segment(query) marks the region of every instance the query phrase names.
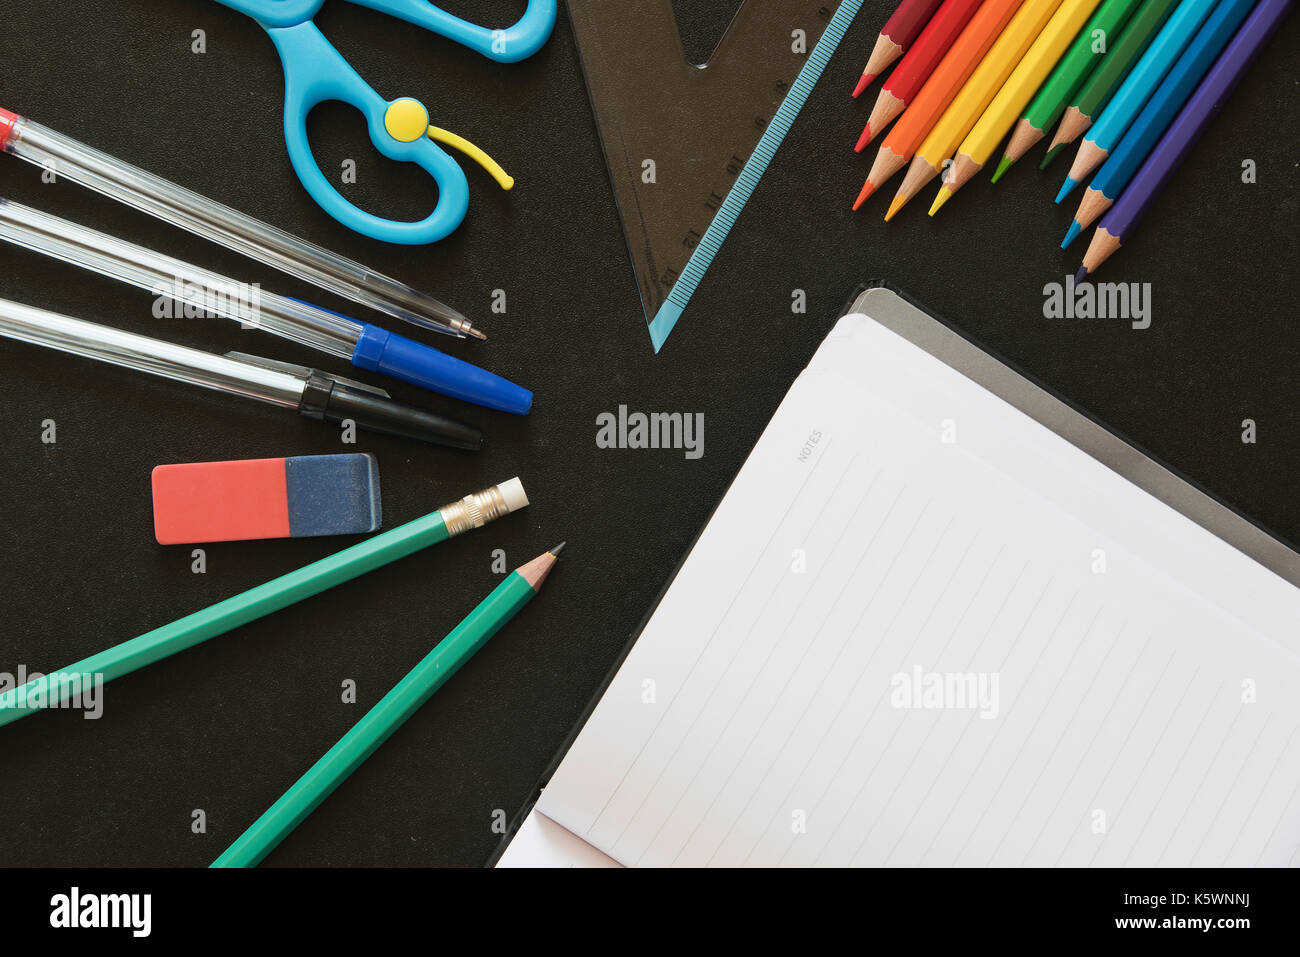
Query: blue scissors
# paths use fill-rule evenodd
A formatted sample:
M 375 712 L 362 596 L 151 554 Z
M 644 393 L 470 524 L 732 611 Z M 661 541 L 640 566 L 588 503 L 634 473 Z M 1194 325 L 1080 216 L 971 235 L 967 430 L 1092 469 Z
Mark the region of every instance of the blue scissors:
M 460 225 L 468 209 L 468 181 L 462 169 L 434 140 L 460 148 L 487 167 L 507 190 L 514 182 L 481 151 L 459 137 L 430 126 L 428 111 L 412 97 L 386 101 L 367 84 L 316 27 L 313 20 L 326 0 L 216 0 L 255 19 L 267 31 L 281 58 L 285 79 L 284 131 L 290 160 L 302 184 L 321 207 L 343 225 L 375 239 L 407 245 L 431 243 L 447 236 Z M 433 176 L 439 189 L 438 203 L 426 219 L 410 222 L 386 220 L 358 208 L 343 197 L 320 170 L 311 151 L 306 128 L 307 115 L 317 105 L 333 99 L 356 107 L 367 119 L 370 138 L 378 150 L 390 159 L 416 163 Z M 534 54 L 548 39 L 556 19 L 557 0 L 528 0 L 526 12 L 513 26 L 492 30 L 457 18 L 426 0 L 351 0 L 361 5 L 387 14 L 446 37 L 500 63 L 516 62 Z

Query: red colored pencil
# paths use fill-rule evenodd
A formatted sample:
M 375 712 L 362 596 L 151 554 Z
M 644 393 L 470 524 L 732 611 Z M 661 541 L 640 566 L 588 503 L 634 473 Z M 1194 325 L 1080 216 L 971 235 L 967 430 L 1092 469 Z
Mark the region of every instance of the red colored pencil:
M 879 95 L 866 125 L 855 147 L 859 152 L 881 131 L 901 113 L 927 80 L 984 0 L 943 0 L 942 4 L 893 72 Z
M 853 93 L 855 98 L 890 64 L 905 52 L 919 34 L 939 5 L 940 0 L 902 0 L 882 29 L 869 60 Z

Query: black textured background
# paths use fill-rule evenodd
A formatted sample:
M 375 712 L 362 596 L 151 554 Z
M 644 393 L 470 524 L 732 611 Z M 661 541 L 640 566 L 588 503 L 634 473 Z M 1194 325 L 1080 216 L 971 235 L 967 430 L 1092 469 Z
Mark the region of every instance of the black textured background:
M 404 23 L 334 0 L 317 17 L 322 29 L 382 95 L 421 97 L 438 123 L 487 148 L 519 179 L 508 196 L 471 168 L 472 212 L 453 237 L 432 248 L 393 248 L 346 232 L 306 198 L 287 162 L 280 130 L 281 68 L 270 43 L 252 20 L 208 0 L 0 0 L 0 105 L 435 292 L 482 324 L 492 341 L 447 347 L 537 390 L 536 411 L 526 419 L 481 411 L 389 382 L 393 394 L 482 424 L 490 443 L 477 457 L 367 435 L 345 450 L 333 429 L 272 409 L 0 339 L 0 669 L 54 669 L 341 548 L 347 540 L 294 540 L 207 545 L 207 575 L 190 574 L 189 547 L 160 548 L 152 539 L 149 470 L 161 463 L 361 450 L 379 456 L 388 528 L 486 484 L 521 474 L 534 507 L 107 685 L 104 720 L 55 711 L 0 729 L 0 864 L 202 866 L 216 856 L 492 586 L 491 551 L 502 547 L 514 566 L 564 537 L 572 547 L 547 590 L 268 858 L 268 865 L 481 865 L 494 850 L 493 811 L 517 812 L 798 372 L 860 280 L 885 279 L 1286 539 L 1300 540 L 1296 266 L 1300 253 L 1294 17 L 1282 30 L 1144 224 L 1139 240 L 1107 264 L 1104 279 L 1153 283 L 1153 326 L 1043 319 L 1041 286 L 1075 270 L 1080 252 L 1055 249 L 1073 210 L 1050 204 L 1067 162 L 1041 174 L 1025 160 L 995 188 L 980 176 L 933 221 L 912 207 L 886 227 L 883 200 L 849 213 L 868 162 L 849 151 L 870 106 L 847 96 L 893 0 L 869 0 L 661 356 L 652 356 L 565 13 L 544 51 L 526 63 L 502 67 Z M 212 350 L 241 349 L 304 363 L 320 356 L 219 320 L 154 320 L 140 292 L 8 246 L 0 250 L 0 295 Z M 69 184 L 42 185 L 33 166 L 0 159 L 2 194 L 286 293 L 313 296 L 309 287 Z M 356 114 L 331 104 L 313 114 L 312 137 L 324 169 L 357 158 L 359 203 L 380 214 L 423 215 L 435 194 L 422 175 L 378 158 Z M 680 452 L 597 450 L 594 418 L 622 403 L 639 410 L 706 412 L 705 457 L 687 462 Z M 736 5 L 731 0 L 675 0 L 691 51 L 706 52 Z M 442 0 L 449 10 L 495 27 L 515 19 L 520 0 Z M 360 703 L 340 704 L 340 682 L 356 679 Z M 1258 444 L 1240 442 L 1242 419 L 1258 421 Z M 508 314 L 488 312 L 495 288 L 507 290 Z M 1258 184 L 1240 184 L 1244 158 L 1258 162 Z M 40 422 L 57 421 L 57 445 L 40 443 Z M 808 314 L 790 313 L 794 288 L 807 290 Z M 191 30 L 207 31 L 207 54 L 190 53 Z M 207 834 L 190 832 L 193 809 L 207 812 Z

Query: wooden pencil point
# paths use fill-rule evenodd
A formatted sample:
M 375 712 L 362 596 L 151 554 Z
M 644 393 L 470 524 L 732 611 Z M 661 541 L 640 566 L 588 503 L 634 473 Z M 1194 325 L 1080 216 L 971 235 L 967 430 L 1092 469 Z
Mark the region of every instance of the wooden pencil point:
M 905 108 L 905 102 L 894 95 L 888 90 L 882 90 L 871 112 L 867 126 L 873 136 L 891 123 Z
M 1013 163 L 1017 161 L 1044 137 L 1045 131 L 1033 126 L 1030 120 L 1022 118 L 1017 125 L 1009 141 L 1005 151 L 1005 156 Z
M 873 185 L 873 190 L 880 187 L 906 164 L 906 157 L 895 152 L 886 146 L 882 146 L 874 159 L 868 178 Z
M 869 83 L 900 56 L 903 51 L 901 46 L 882 33 L 877 39 L 875 45 L 863 72 L 864 77 L 870 75 Z
M 1080 271 L 1083 276 L 1092 274 L 1116 251 L 1121 247 L 1121 239 L 1109 233 L 1105 227 L 1098 227 L 1083 258 L 1083 264 Z
M 854 151 L 860 153 L 870 142 L 874 135 L 871 122 L 869 120 L 864 127 L 854 147 Z
M 950 195 L 956 193 L 978 173 L 982 166 L 965 153 L 958 153 L 945 178 L 944 187 Z
M 534 591 L 538 591 L 558 560 L 557 551 L 563 547 L 563 543 L 555 549 L 545 552 L 517 569 L 518 573 L 527 581 Z
M 1089 187 L 1085 192 L 1074 218 L 1080 224 L 1080 229 L 1085 228 L 1095 221 L 1109 209 L 1113 201 L 1105 196 L 1099 189 Z
M 1048 151 L 1055 150 L 1076 140 L 1091 126 L 1091 119 L 1080 111 L 1076 106 L 1070 106 L 1062 116 Z
M 1105 161 L 1109 153 L 1091 140 L 1085 139 L 1081 144 L 1078 152 L 1068 174 L 1069 178 L 1077 183 L 1085 179 L 1088 175 Z

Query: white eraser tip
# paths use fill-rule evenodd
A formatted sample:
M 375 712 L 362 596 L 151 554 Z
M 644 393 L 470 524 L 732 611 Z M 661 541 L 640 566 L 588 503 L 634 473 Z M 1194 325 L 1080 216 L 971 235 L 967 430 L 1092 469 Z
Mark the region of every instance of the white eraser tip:
M 530 504 L 520 479 L 516 477 L 503 483 L 499 483 L 497 487 L 510 512 L 520 510 Z

